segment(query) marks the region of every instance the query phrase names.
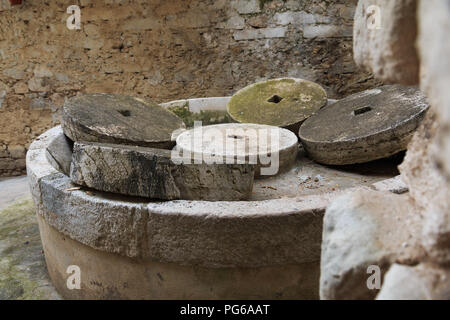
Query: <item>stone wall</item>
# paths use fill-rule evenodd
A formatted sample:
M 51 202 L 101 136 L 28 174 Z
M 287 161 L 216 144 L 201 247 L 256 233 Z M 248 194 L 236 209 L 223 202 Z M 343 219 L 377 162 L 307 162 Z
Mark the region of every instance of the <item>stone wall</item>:
M 355 54 L 359 63 L 373 72 L 376 77 L 388 82 L 416 83 L 428 97 L 430 109 L 409 145 L 404 162 L 400 165 L 401 178 L 408 187 L 410 193 L 397 195 L 369 190 L 358 190 L 335 200 L 327 209 L 324 220 L 321 266 L 321 299 L 332 299 L 427 299 L 450 300 L 450 95 L 449 91 L 450 81 L 450 44 L 447 40 L 450 29 L 450 0 L 359 0 L 355 17 Z M 367 22 L 372 14 L 367 8 L 375 5 L 382 9 L 382 23 L 379 29 L 367 29 Z M 382 286 L 371 287 L 369 267 L 379 267 Z
M 358 71 L 352 59 L 352 25 L 356 0 L 289 0 L 285 1 L 251 0 L 186 0 L 182 1 L 144 0 L 54 1 L 24 0 L 22 5 L 10 7 L 7 0 L 0 1 L 0 175 L 21 175 L 25 166 L 24 157 L 28 144 L 43 131 L 58 123 L 61 107 L 67 98 L 78 93 L 93 92 L 114 92 L 150 97 L 159 102 L 182 98 L 229 95 L 252 82 L 275 77 L 292 76 L 317 81 L 326 87 L 330 97 L 335 98 L 373 86 L 376 82 L 370 74 Z M 66 11 L 70 3 L 81 7 L 81 30 L 69 30 L 65 24 L 69 15 Z

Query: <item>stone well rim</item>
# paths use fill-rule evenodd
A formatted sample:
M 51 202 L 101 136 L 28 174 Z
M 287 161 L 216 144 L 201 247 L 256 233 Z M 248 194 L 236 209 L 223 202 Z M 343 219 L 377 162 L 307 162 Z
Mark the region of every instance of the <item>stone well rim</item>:
M 240 201 L 212 201 L 190 200 L 153 201 L 143 198 L 141 202 L 156 208 L 160 207 L 166 207 L 172 203 L 189 205 L 193 203 L 206 204 L 230 204 L 237 205 L 261 203 L 268 204 L 277 204 L 276 212 L 272 213 L 276 215 L 284 214 L 288 214 L 292 213 L 292 210 L 284 210 L 277 205 L 279 202 L 286 203 L 286 201 L 292 200 L 297 203 L 312 202 L 316 202 L 320 199 L 324 200 L 329 197 L 334 198 L 339 195 L 362 187 L 357 187 L 355 188 L 348 188 L 344 190 L 340 190 L 316 195 L 307 195 L 299 197 L 295 197 L 279 199 L 256 200 Z M 50 129 L 38 137 L 30 146 L 29 151 L 41 150 L 45 154 L 45 149 L 55 136 L 63 132 L 61 126 L 57 126 Z M 400 174 L 398 176 L 372 184 L 373 189 L 378 190 L 380 185 L 383 184 L 383 190 L 389 189 L 393 192 L 399 192 L 404 189 L 404 186 L 399 187 Z M 46 170 L 52 174 L 59 173 L 47 160 L 40 165 L 44 167 L 43 169 Z M 35 168 L 33 164 L 29 159 L 27 154 L 27 168 L 29 167 L 31 171 Z M 138 202 L 118 201 L 125 204 L 134 205 Z M 236 217 L 236 213 L 232 213 L 229 217 Z M 221 212 L 221 215 L 225 214 L 223 217 L 226 217 L 226 212 Z M 263 214 L 266 215 L 270 214 L 270 212 Z M 192 206 L 187 206 L 188 210 Z M 248 207 L 251 209 L 252 205 Z M 310 208 L 304 208 L 307 210 Z
M 47 145 L 63 131 L 58 125 L 44 133 L 33 142 L 27 154 L 27 170 L 31 189 L 38 213 L 46 223 L 70 238 L 97 250 L 114 253 L 136 259 L 150 259 L 161 262 L 203 266 L 216 268 L 229 267 L 256 267 L 305 263 L 318 261 L 320 257 L 322 218 L 328 204 L 336 197 L 355 188 L 318 195 L 310 195 L 302 197 L 256 201 L 219 201 L 215 202 L 186 200 L 179 200 L 160 202 L 120 200 L 116 201 L 89 194 L 90 191 L 77 190 L 68 192 L 66 188 L 70 182 L 69 178 L 52 167 L 45 154 Z M 373 189 L 390 190 L 394 192 L 405 187 L 397 177 L 373 184 Z M 56 192 L 62 195 L 58 202 L 51 196 Z

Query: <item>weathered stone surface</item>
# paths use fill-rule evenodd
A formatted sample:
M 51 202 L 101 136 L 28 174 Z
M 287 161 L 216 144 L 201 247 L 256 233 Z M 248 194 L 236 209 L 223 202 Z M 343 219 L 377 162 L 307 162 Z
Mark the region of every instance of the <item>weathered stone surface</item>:
M 141 235 L 145 233 L 147 217 L 146 204 L 138 200 L 133 203 L 118 200 L 114 201 L 107 198 L 99 198 L 83 191 L 72 189 L 77 186 L 73 184 L 67 176 L 60 173 L 43 177 L 40 181 L 40 185 L 42 197 L 42 202 L 37 211 L 50 225 L 71 238 L 94 248 L 131 257 L 139 257 L 143 255 L 145 237 Z
M 0 90 L 0 109 L 2 108 L 3 102 L 5 100 L 6 92 L 7 94 L 6 90 Z
M 331 23 L 331 18 L 323 15 L 308 13 L 304 11 L 285 11 L 287 12 L 276 13 L 273 18 L 277 24 L 282 25 L 294 24 L 299 25 L 317 24 L 324 23 L 322 24 Z
M 70 168 L 72 160 L 72 154 L 73 142 L 71 141 L 61 132 L 58 136 L 53 139 L 46 149 L 46 156 L 48 160 L 53 166 L 54 168 L 68 176 L 70 175 Z
M 353 30 L 351 26 L 329 25 L 308 25 L 303 28 L 304 37 L 308 39 L 315 38 L 346 38 L 344 37 L 351 38 L 352 36 L 352 32 Z
M 426 263 L 415 266 L 409 266 L 394 264 L 385 275 L 383 287 L 377 297 L 377 300 L 450 300 L 450 269 L 446 268 L 440 268 Z
M 322 299 L 373 299 L 379 291 L 367 289 L 367 279 L 369 278 L 368 267 L 374 265 L 379 267 L 383 274 L 393 262 L 412 264 L 425 255 L 417 237 L 421 229 L 421 223 L 420 217 L 414 209 L 413 202 L 405 195 L 399 195 L 362 189 L 353 193 L 349 193 L 338 198 L 331 203 L 327 209 L 324 220 L 321 265 L 320 294 Z
M 434 107 L 429 112 L 409 144 L 407 153 L 404 161 L 400 167 L 402 178 L 408 186 L 410 191 L 411 197 L 414 198 L 419 211 L 423 212 L 424 219 L 423 236 L 423 242 L 428 251 L 428 255 L 437 262 L 447 264 L 450 260 L 450 251 L 447 244 L 450 243 L 450 192 L 445 178 L 437 165 L 433 156 L 433 152 L 436 147 L 436 139 L 440 126 Z
M 173 131 L 184 126 L 182 120 L 172 113 L 152 102 L 128 96 L 109 94 L 87 94 L 74 97 L 66 102 L 63 109 L 63 122 L 62 126 L 65 134 L 73 141 L 83 141 L 113 143 L 144 146 L 146 147 L 169 148 L 173 145 L 171 141 L 171 135 Z
M 256 0 L 235 0 L 232 2 L 232 6 L 241 14 L 252 14 L 256 13 L 261 12 L 261 8 L 260 1 Z
M 49 143 L 61 133 L 61 127 L 56 127 L 38 138 L 30 147 L 27 165 L 33 186 L 38 180 L 37 193 L 33 197 L 37 204 L 39 225 L 47 264 L 52 281 L 59 293 L 68 298 L 204 298 L 243 298 L 271 298 L 314 299 L 318 298 L 318 283 L 323 214 L 327 206 L 338 193 L 327 193 L 291 198 L 261 201 L 171 201 L 146 203 L 139 199 L 104 193 L 83 187 L 77 190 L 68 177 L 56 171 L 45 158 L 45 151 Z M 77 257 L 77 264 L 83 270 L 89 270 L 89 277 L 82 277 L 82 290 L 67 290 L 67 265 L 73 264 L 73 257 Z M 128 283 L 125 287 L 117 284 Z
M 319 260 L 324 201 L 330 195 L 304 197 L 297 199 L 279 199 L 267 201 L 212 202 L 202 201 L 191 202 L 181 201 L 148 204 L 149 220 L 147 232 L 149 240 L 148 245 L 149 251 L 154 259 L 165 262 L 173 262 L 185 265 L 201 265 L 215 268 L 240 266 L 254 268 L 269 265 L 292 265 Z
M 377 191 L 391 192 L 397 194 L 403 194 L 409 191 L 408 187 L 402 179 L 401 175 L 396 176 L 396 177 L 378 182 L 374 183 L 373 186 Z
M 245 123 L 253 123 L 277 126 L 290 129 L 297 134 L 300 124 L 317 111 L 327 103 L 327 96 L 325 91 L 320 85 L 306 80 L 290 78 L 283 78 L 255 83 L 240 90 L 232 97 L 227 106 L 228 111 L 232 118 L 238 122 Z
M 435 140 L 435 148 L 431 152 L 431 156 L 438 167 L 440 173 L 450 180 L 450 102 L 450 90 L 448 90 L 450 82 L 450 63 L 448 58 L 450 51 L 450 43 L 447 41 L 450 28 L 450 5 L 448 1 L 430 0 L 432 1 L 421 1 L 419 9 L 420 24 L 418 45 L 423 72 L 423 76 L 421 80 L 421 86 L 430 98 L 430 103 L 438 116 L 436 120 L 439 124 Z
M 41 197 L 40 180 L 46 176 L 58 173 L 58 171 L 49 163 L 45 153 L 46 147 L 50 144 L 52 140 L 60 134 L 62 134 L 62 130 L 60 126 L 58 126 L 49 130 L 37 138 L 30 146 L 26 156 L 27 170 L 27 175 L 29 180 L 30 190 L 34 200 L 38 205 L 41 201 Z
M 235 41 L 249 40 L 273 38 L 283 38 L 285 37 L 287 32 L 287 28 L 283 27 L 275 27 L 277 28 L 273 28 L 255 29 L 241 30 L 234 32 L 233 37 Z
M 6 0 L 0 0 L 0 11 L 3 11 L 11 9 L 10 1 Z
M 450 65 L 448 59 L 450 51 L 450 44 L 445 40 L 449 30 L 450 4 L 446 1 L 421 1 L 419 15 L 421 20 L 418 45 L 422 66 L 425 75 L 420 84 L 429 96 L 436 115 L 431 137 L 428 135 L 424 136 L 430 139 L 430 145 L 426 151 L 426 161 L 421 166 L 420 161 L 422 154 L 415 155 L 416 161 L 403 168 L 403 173 L 409 175 L 412 186 L 421 200 L 422 205 L 426 205 L 425 213 L 426 221 L 424 228 L 424 241 L 430 256 L 437 263 L 447 266 L 450 262 L 450 159 L 450 93 L 448 89 L 450 82 Z M 418 143 L 415 151 L 420 151 Z M 427 177 L 431 172 L 432 176 Z
M 369 90 L 349 96 L 320 110 L 303 124 L 299 131 L 299 137 L 309 156 L 317 162 L 332 165 L 341 165 L 367 162 L 387 157 L 395 154 L 406 149 L 413 134 L 425 116 L 428 106 L 426 97 L 416 88 L 397 85 L 392 85 Z
M 147 197 L 157 199 L 171 200 L 175 199 L 216 201 L 221 200 L 240 200 L 247 199 L 250 195 L 252 190 L 254 173 L 254 166 L 247 164 L 175 164 L 171 159 L 171 151 L 167 150 L 106 144 L 86 143 L 75 143 L 70 177 L 74 183 L 90 187 L 101 191 L 117 193 L 133 196 Z
M 417 20 L 416 16 L 418 0 L 399 0 L 395 1 L 383 0 L 360 0 L 356 9 L 353 40 L 354 44 L 354 59 L 358 65 L 365 67 L 371 71 L 381 80 L 387 83 L 396 83 L 408 85 L 418 84 L 419 80 L 419 61 L 415 44 L 417 33 Z
M 55 287 L 62 296 L 68 299 L 138 299 L 200 299 L 204 300 L 221 299 L 318 299 L 318 262 L 289 265 L 274 265 L 257 268 L 227 267 L 217 268 L 205 267 L 197 265 L 183 265 L 172 263 L 162 263 L 153 259 L 132 259 L 108 252 L 101 252 L 71 239 L 48 225 L 45 220 L 38 216 L 39 225 L 49 273 Z M 70 290 L 67 286 L 67 266 L 73 264 L 74 256 L 82 273 L 80 290 Z
M 26 153 L 26 149 L 22 146 L 18 145 L 12 145 L 8 147 L 8 151 L 10 155 L 13 159 L 19 159 L 24 157 Z
M 139 199 L 103 193 L 91 190 L 75 189 L 69 178 L 57 172 L 46 159 L 45 152 L 48 143 L 61 132 L 61 128 L 56 127 L 38 138 L 30 147 L 29 155 L 33 152 L 38 156 L 29 156 L 27 166 L 31 178 L 30 183 L 38 191 L 32 195 L 37 204 L 38 212 L 50 226 L 60 233 L 98 250 L 136 257 L 141 255 L 161 261 L 216 267 L 225 266 L 260 267 L 264 266 L 316 262 L 320 256 L 320 243 L 323 213 L 327 205 L 334 195 L 328 194 L 264 201 L 213 202 L 209 201 L 176 201 L 144 203 Z M 141 205 L 146 205 L 150 216 L 148 223 L 149 232 L 141 232 Z M 224 241 L 204 240 L 207 234 L 215 234 L 216 239 Z M 143 254 L 139 244 L 144 242 L 148 244 Z M 253 226 L 255 232 L 248 232 L 247 222 Z M 121 236 L 119 229 L 127 231 Z M 231 223 L 233 228 L 226 227 Z M 255 241 L 249 239 L 261 239 Z
M 298 137 L 288 130 L 272 126 L 253 124 L 232 124 L 222 124 L 195 128 L 182 133 L 176 138 L 177 146 L 180 157 L 203 159 L 209 159 L 221 163 L 248 163 L 256 165 L 256 175 L 274 175 L 281 171 L 284 171 L 292 167 L 296 160 L 298 152 Z

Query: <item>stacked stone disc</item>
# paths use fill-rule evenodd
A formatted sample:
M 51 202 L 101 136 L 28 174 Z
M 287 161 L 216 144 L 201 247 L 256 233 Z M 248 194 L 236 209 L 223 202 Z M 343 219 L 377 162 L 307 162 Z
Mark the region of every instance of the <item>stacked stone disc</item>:
M 185 126 L 180 118 L 151 101 L 124 95 L 110 94 L 88 94 L 73 97 L 63 106 L 63 131 L 73 141 L 97 142 L 121 144 L 156 148 L 169 149 L 174 145 L 171 139 L 172 132 Z
M 108 94 L 86 94 L 71 99 L 64 105 L 62 126 L 65 135 L 47 149 L 47 156 L 59 168 L 68 175 L 74 183 L 101 191 L 164 200 L 182 199 L 193 200 L 240 200 L 249 198 L 252 190 L 255 166 L 247 163 L 237 164 L 197 162 L 175 163 L 172 159 L 172 151 L 168 149 L 175 145 L 171 138 L 173 132 L 185 127 L 182 120 L 160 106 L 149 101 L 127 96 Z
M 196 128 L 182 133 L 176 139 L 178 155 L 180 159 L 184 158 L 205 159 L 210 162 L 227 163 L 245 163 L 255 165 L 255 176 L 272 176 L 291 168 L 294 164 L 297 158 L 298 150 L 298 137 L 289 130 L 273 126 L 253 124 L 232 124 L 222 124 Z
M 429 106 L 425 97 L 417 88 L 398 85 L 384 86 L 374 89 L 361 92 L 347 97 L 323 108 L 304 122 L 299 131 L 299 137 L 310 158 L 320 163 L 330 165 L 344 165 L 369 162 L 375 160 L 388 157 L 405 150 L 413 134 L 424 117 Z

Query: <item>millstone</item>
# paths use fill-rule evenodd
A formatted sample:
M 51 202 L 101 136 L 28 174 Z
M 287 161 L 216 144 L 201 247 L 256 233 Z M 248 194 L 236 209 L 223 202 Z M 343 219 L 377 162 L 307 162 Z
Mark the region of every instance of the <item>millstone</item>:
M 230 201 L 247 199 L 251 194 L 254 176 L 254 166 L 247 164 L 175 164 L 171 159 L 171 151 L 161 149 L 97 143 L 75 143 L 73 153 L 70 178 L 74 183 L 92 188 L 101 191 L 165 200 L 183 199 L 187 200 Z
M 63 106 L 63 119 L 62 126 L 65 134 L 73 141 L 83 141 L 112 143 L 161 148 L 170 148 L 174 145 L 171 141 L 172 132 L 184 126 L 183 121 L 172 113 L 152 102 L 129 96 L 110 94 L 87 94 L 73 97 Z
M 240 90 L 232 97 L 227 106 L 228 112 L 235 121 L 242 123 L 253 123 L 271 125 L 286 128 L 291 130 L 296 134 L 301 123 L 327 103 L 327 96 L 325 90 L 319 85 L 313 82 L 300 79 L 288 78 L 283 78 L 256 83 Z
M 358 93 L 347 97 L 322 109 L 304 122 L 299 131 L 299 136 L 310 158 L 320 163 L 332 165 L 343 165 L 368 162 L 390 156 L 406 149 L 412 135 L 424 117 L 428 107 L 427 99 L 417 88 L 395 85 L 393 86 L 384 86 L 379 88 Z
M 232 163 L 248 163 L 256 165 L 256 175 L 273 175 L 290 168 L 296 161 L 298 150 L 298 140 L 297 136 L 288 130 L 272 126 L 253 124 L 243 124 L 229 123 L 195 128 L 184 132 L 179 135 L 176 140 L 177 146 L 180 156 L 189 158 L 193 157 L 196 159 L 208 159 L 212 161 Z

